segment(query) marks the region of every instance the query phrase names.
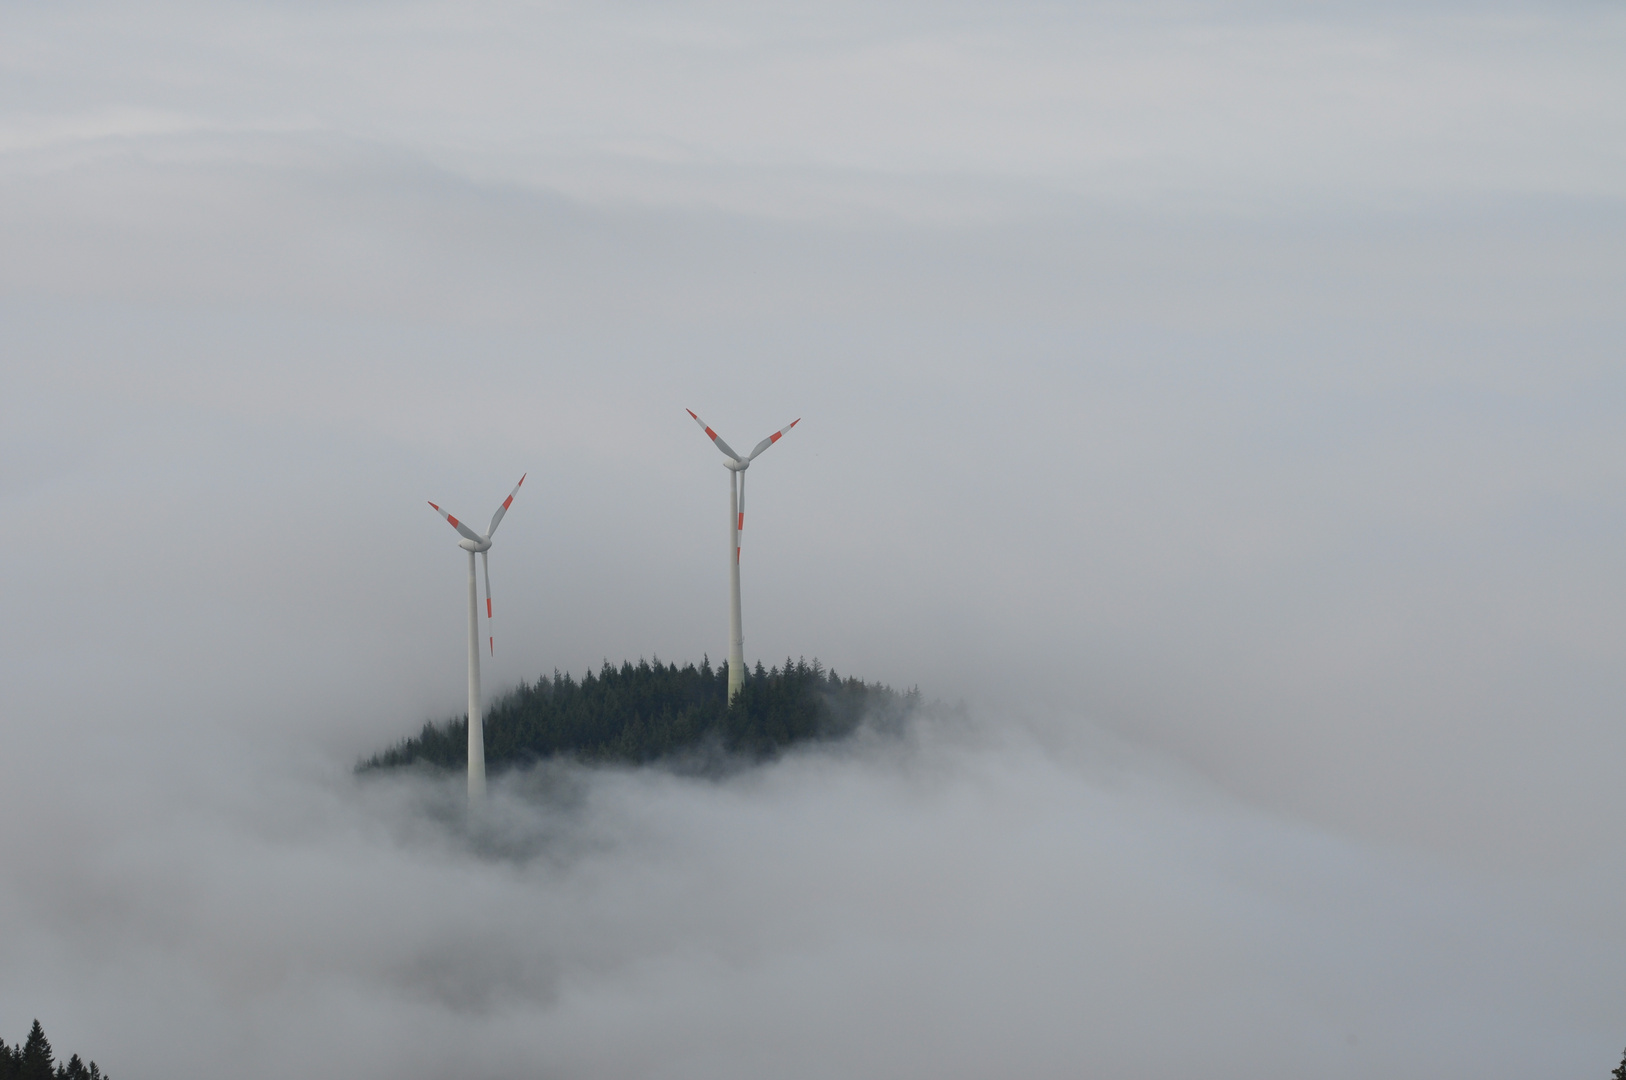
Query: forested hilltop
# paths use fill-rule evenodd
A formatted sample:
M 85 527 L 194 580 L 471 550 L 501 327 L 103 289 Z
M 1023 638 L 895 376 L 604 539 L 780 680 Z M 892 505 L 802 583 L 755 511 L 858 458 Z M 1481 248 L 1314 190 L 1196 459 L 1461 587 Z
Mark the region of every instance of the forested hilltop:
M 590 762 L 641 764 L 713 747 L 735 756 L 761 760 L 801 741 L 839 738 L 852 732 L 866 717 L 880 724 L 899 723 L 919 702 L 918 690 L 900 693 L 885 686 L 839 676 L 818 662 L 792 661 L 765 670 L 759 661 L 732 704 L 727 699 L 727 666 L 662 664 L 658 659 L 613 667 L 607 661 L 598 673 L 587 673 L 580 682 L 557 672 L 501 698 L 485 713 L 484 728 L 487 766 L 501 768 L 563 755 Z M 452 719 L 439 724 L 427 723 L 419 734 L 359 764 L 359 772 L 421 763 L 448 769 L 466 768 L 467 719 Z

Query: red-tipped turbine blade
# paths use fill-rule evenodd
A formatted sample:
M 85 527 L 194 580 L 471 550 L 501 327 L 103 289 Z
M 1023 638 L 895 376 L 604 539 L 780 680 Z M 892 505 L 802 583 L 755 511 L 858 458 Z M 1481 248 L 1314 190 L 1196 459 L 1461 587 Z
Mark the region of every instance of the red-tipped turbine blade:
M 432 502 L 428 504 L 444 517 L 463 537 L 480 543 L 484 539 L 465 524 Z
M 733 460 L 740 461 L 741 457 L 691 410 L 686 410 L 718 448 Z
M 490 524 L 487 535 L 489 537 L 493 535 L 498 525 L 511 505 L 528 473 L 522 476 L 508 496 L 495 512 Z
M 492 607 L 489 571 L 488 553 L 482 550 L 481 555 L 482 567 L 484 574 L 486 613 L 488 620 L 488 642 L 491 654 L 494 658 L 494 632 L 492 628 Z
M 752 460 L 770 446 L 775 443 L 799 423 L 800 418 L 797 419 L 779 431 L 772 434 L 757 445 L 746 460 Z

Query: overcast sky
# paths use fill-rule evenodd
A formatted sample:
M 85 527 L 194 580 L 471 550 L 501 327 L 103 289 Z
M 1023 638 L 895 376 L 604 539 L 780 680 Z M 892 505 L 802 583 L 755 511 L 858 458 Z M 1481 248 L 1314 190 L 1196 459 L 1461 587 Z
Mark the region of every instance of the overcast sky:
M 1603 1077 L 1626 1045 L 1626 786 L 1626 569 L 1626 16 L 1615 4 L 1286 4 L 12 4 L 0 18 L 0 731 L 0 1037 L 17 1041 L 31 1020 L 124 1079 L 148 1076 L 600 1076 Z M 492 550 L 497 647 L 487 687 L 644 655 L 686 661 L 726 654 L 726 476 L 685 407 L 738 447 L 803 418 L 751 471 L 742 574 L 747 659 L 802 656 L 966 707 L 896 743 L 809 753 L 724 784 L 565 769 L 499 783 L 483 832 L 455 826 L 456 784 L 353 782 L 354 760 L 463 706 L 463 555 L 425 500 L 482 523 L 522 473 L 530 475 Z

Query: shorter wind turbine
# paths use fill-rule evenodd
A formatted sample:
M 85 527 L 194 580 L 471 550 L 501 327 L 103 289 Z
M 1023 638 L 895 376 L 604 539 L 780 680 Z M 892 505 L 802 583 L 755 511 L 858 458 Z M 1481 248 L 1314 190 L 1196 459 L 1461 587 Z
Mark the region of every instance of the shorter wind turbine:
M 724 464 L 730 472 L 731 503 L 730 522 L 730 606 L 727 698 L 730 702 L 743 686 L 744 676 L 743 637 L 741 619 L 740 579 L 740 533 L 743 529 L 744 473 L 754 459 L 781 438 L 799 422 L 800 418 L 761 441 L 748 456 L 739 455 L 691 410 L 686 410 L 728 460 Z
M 469 798 L 473 800 L 484 795 L 486 786 L 478 649 L 478 619 L 475 556 L 479 554 L 484 574 L 489 646 L 494 657 L 494 635 L 489 626 L 492 619 L 488 555 L 494 533 L 518 493 L 527 472 L 495 512 L 485 533 L 480 534 L 433 502 L 428 503 L 449 522 L 463 538 L 457 545 L 468 552 L 468 688 L 467 781 Z

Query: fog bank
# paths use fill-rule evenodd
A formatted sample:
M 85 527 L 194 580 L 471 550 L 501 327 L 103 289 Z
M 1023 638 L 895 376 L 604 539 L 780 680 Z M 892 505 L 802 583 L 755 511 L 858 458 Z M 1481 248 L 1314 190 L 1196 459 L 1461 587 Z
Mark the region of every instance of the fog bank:
M 62 798 L 9 786 L 3 808 L 10 865 L 0 905 L 8 932 L 5 1014 L 57 1016 L 58 1037 L 133 1075 L 570 1076 L 944 1075 L 1263 1076 L 1589 1075 L 1613 1045 L 1609 1005 L 1626 945 L 1613 925 L 1578 926 L 1539 892 L 1457 875 L 1262 814 L 1103 737 L 1048 745 L 1011 724 L 935 722 L 899 742 L 874 738 L 806 751 L 717 783 L 647 770 L 590 772 L 565 765 L 502 778 L 483 817 L 465 822 L 459 781 L 401 775 L 373 780 L 251 757 L 229 742 L 188 759 L 132 760 Z M 74 843 L 37 844 L 40 829 Z

